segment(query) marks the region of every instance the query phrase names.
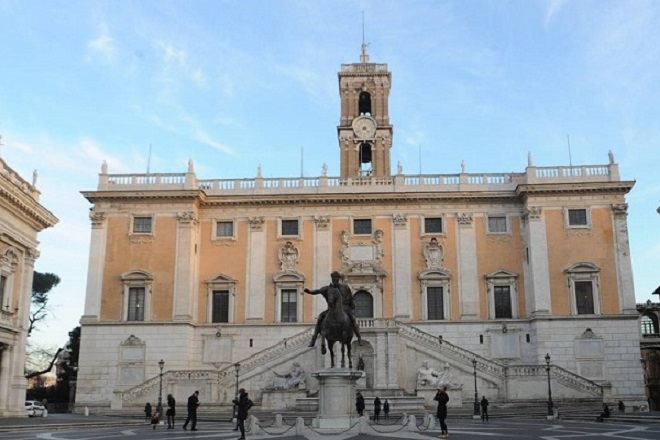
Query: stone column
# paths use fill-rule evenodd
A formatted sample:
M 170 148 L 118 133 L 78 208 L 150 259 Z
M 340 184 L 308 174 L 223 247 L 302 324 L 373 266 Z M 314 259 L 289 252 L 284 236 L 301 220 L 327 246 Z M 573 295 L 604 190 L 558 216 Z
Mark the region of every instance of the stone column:
M 197 256 L 195 251 L 196 237 L 196 227 L 198 223 L 197 213 L 193 211 L 177 212 L 177 221 L 176 254 L 175 259 L 174 300 L 173 321 L 191 321 L 195 316 L 197 292 L 195 287 L 196 267 Z M 153 313 L 154 307 L 151 307 Z
M 547 229 L 541 207 L 529 206 L 523 216 L 523 221 L 526 225 L 525 232 L 527 245 L 524 257 L 526 264 L 526 287 L 527 309 L 531 317 L 548 315 L 551 314 L 550 288 L 548 258 Z
M 406 214 L 397 214 L 393 216 L 392 261 L 397 263 L 393 265 L 393 291 L 394 313 L 395 319 L 409 321 L 411 317 L 410 313 L 411 291 L 410 287 L 412 267 L 411 266 L 410 233 L 408 220 Z
M 89 322 L 97 322 L 99 319 L 103 286 L 103 271 L 106 253 L 107 237 L 107 217 L 105 212 L 93 211 L 89 215 L 91 222 L 91 233 L 89 257 L 87 282 L 84 314 L 81 319 L 82 324 Z
M 457 213 L 456 216 L 458 225 L 457 242 L 459 289 L 460 320 L 474 320 L 479 319 L 479 297 L 476 242 L 476 233 L 474 228 L 473 215 L 470 213 Z
M 613 224 L 616 254 L 617 280 L 617 284 L 619 299 L 619 303 L 621 311 L 626 314 L 637 314 L 633 277 L 630 255 L 627 222 L 627 204 L 618 204 L 612 206 L 613 220 Z
M 316 289 L 325 284 L 329 283 L 330 275 L 333 270 L 332 267 L 332 237 L 330 225 L 330 216 L 322 216 L 314 218 L 316 228 L 315 230 L 314 251 L 313 262 L 314 260 L 313 275 L 309 288 L 312 290 Z M 305 295 L 306 298 L 312 298 L 313 303 L 314 317 L 315 318 L 328 307 L 322 295 Z
M 0 396 L 9 396 L 9 382 L 10 378 L 9 365 L 9 346 L 5 344 L 0 343 Z M 8 399 L 4 398 L 0 400 L 0 416 L 5 416 L 10 408 L 8 408 Z
M 263 321 L 265 312 L 265 299 L 264 295 L 265 287 L 266 242 L 264 228 L 264 217 L 252 217 L 248 219 L 249 223 L 248 268 L 247 269 L 248 276 L 246 290 L 246 321 Z

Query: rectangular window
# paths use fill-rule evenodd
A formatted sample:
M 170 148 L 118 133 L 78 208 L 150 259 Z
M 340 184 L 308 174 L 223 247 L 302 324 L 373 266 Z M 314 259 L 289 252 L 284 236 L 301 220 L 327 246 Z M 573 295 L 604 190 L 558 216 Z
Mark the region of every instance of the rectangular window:
M 225 290 L 219 290 L 217 291 L 213 291 L 212 316 L 212 323 L 225 323 L 229 322 L 229 291 Z
M 298 220 L 281 220 L 281 236 L 295 236 L 299 235 Z
M 440 234 L 443 232 L 442 225 L 442 217 L 436 217 L 434 218 L 424 218 L 424 234 Z
M 233 237 L 234 233 L 233 222 L 231 221 L 218 221 L 216 224 L 216 237 Z
M 444 319 L 444 308 L 443 287 L 427 287 L 427 300 L 428 320 L 439 320 Z
M 353 230 L 354 234 L 359 235 L 357 234 L 363 235 L 372 234 L 372 226 L 371 219 L 354 219 L 353 224 Z
M 591 281 L 574 281 L 577 314 L 594 314 L 594 309 L 593 286 Z
M 130 287 L 129 290 L 128 306 L 127 321 L 144 321 L 145 297 L 145 287 Z
M 281 292 L 281 322 L 297 322 L 297 291 L 294 289 L 283 289 Z
M 7 277 L 4 275 L 0 275 L 0 308 L 4 308 L 5 304 L 4 305 L 5 296 L 5 292 L 7 281 Z M 8 311 L 8 308 L 7 308 L 3 309 Z
M 152 217 L 133 217 L 133 233 L 152 233 Z
M 488 216 L 488 233 L 506 233 L 507 229 L 506 216 Z
M 511 301 L 510 286 L 494 286 L 494 294 L 495 316 L 496 319 L 501 318 L 512 318 L 512 308 Z
M 587 211 L 586 209 L 568 209 L 568 220 L 569 226 L 588 226 Z

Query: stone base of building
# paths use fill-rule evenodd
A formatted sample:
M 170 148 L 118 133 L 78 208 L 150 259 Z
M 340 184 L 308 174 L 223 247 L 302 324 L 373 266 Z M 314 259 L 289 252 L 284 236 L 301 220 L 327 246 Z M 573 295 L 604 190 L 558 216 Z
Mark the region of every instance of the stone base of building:
M 306 390 L 293 389 L 295 390 L 271 390 L 273 391 L 266 390 L 262 391 L 262 397 L 261 408 L 264 410 L 297 410 L 297 403 L 298 399 L 304 399 L 308 396 Z

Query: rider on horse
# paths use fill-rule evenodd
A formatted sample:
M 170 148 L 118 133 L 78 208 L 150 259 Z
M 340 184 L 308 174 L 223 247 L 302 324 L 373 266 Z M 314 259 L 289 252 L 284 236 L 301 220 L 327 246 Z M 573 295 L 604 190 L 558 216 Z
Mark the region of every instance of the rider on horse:
M 354 313 L 355 304 L 351 290 L 349 285 L 338 283 L 342 276 L 339 272 L 335 271 L 331 273 L 332 284 L 313 291 L 306 288 L 304 290 L 305 293 L 314 294 L 321 294 L 327 301 L 328 297 L 328 293 L 330 289 L 338 289 L 341 295 L 343 308 L 348 315 L 352 329 L 358 340 L 358 342 L 361 346 L 361 337 Z M 324 320 L 329 310 L 326 310 L 320 314 L 319 314 L 315 328 L 315 331 L 309 346 L 314 348 L 316 339 L 321 332 Z

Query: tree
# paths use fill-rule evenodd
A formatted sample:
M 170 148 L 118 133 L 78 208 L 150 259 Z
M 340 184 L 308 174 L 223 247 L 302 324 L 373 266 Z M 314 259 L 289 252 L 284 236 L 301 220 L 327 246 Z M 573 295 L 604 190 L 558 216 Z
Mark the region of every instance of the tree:
M 31 307 L 29 319 L 29 325 L 27 334 L 28 338 L 39 322 L 43 320 L 47 317 L 49 311 L 48 304 L 49 297 L 48 294 L 53 288 L 59 284 L 60 279 L 57 275 L 50 273 L 42 273 L 34 271 L 32 290 Z

